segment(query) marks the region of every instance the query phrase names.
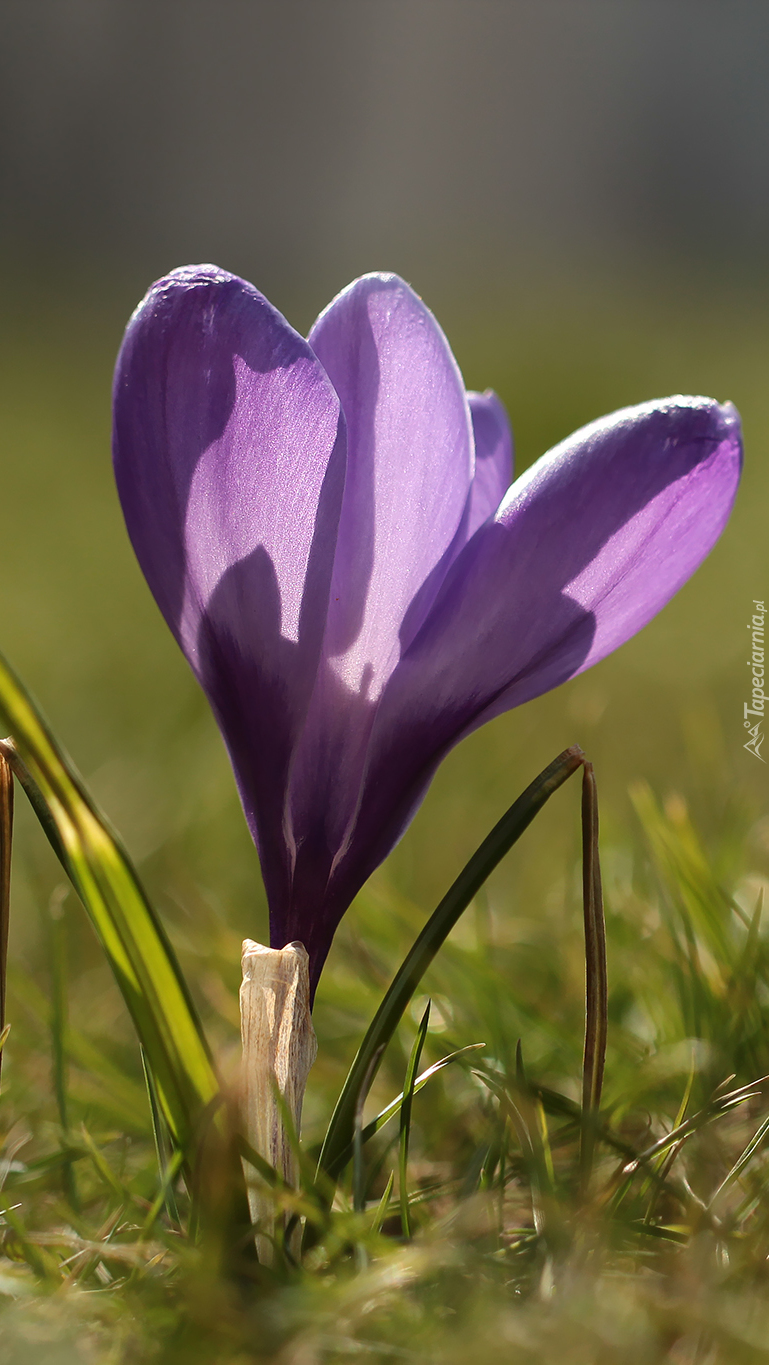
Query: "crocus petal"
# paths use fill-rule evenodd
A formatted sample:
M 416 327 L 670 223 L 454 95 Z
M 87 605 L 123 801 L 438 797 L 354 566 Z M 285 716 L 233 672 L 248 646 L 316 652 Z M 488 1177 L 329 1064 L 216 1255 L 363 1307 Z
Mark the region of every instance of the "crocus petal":
M 404 617 L 452 542 L 463 513 L 474 470 L 470 413 L 461 374 L 445 337 L 429 310 L 412 290 L 395 275 L 372 274 L 355 281 L 330 304 L 313 326 L 308 339 L 339 394 L 348 429 L 348 463 L 325 651 L 337 673 L 352 693 L 378 697 L 401 653 Z
M 475 450 L 475 471 L 469 497 L 466 535 L 468 540 L 486 519 L 496 511 L 512 480 L 513 474 L 513 444 L 509 421 L 504 406 L 491 390 L 482 393 L 468 392 L 468 399 L 472 420 Z
M 311 348 L 251 285 L 216 268 L 205 266 L 179 270 L 154 285 L 132 319 L 116 366 L 114 460 L 119 493 L 132 543 L 158 604 L 209 697 L 230 752 L 249 824 L 259 846 L 270 899 L 282 897 L 288 872 L 282 806 L 291 752 L 304 720 L 320 656 L 344 477 L 344 424 L 338 397 Z
M 318 678 L 310 717 L 292 772 L 292 823 L 299 859 L 307 868 L 308 885 L 324 884 L 332 860 L 338 856 L 357 805 L 368 737 L 380 695 L 405 645 L 434 598 L 449 562 L 448 554 L 465 510 L 473 473 L 473 444 L 469 409 L 462 378 L 444 335 L 427 308 L 403 281 L 392 275 L 369 275 L 355 282 L 334 300 L 314 326 L 308 338 L 338 392 L 348 427 L 348 463 L 322 668 Z
M 584 428 L 541 459 L 511 489 L 495 519 L 482 526 L 452 566 L 427 621 L 394 672 L 380 706 L 370 744 L 366 784 L 348 856 L 338 869 L 328 898 L 336 907 L 347 903 L 401 835 L 442 757 L 460 738 L 491 717 L 536 696 L 582 671 L 634 634 L 661 609 L 709 552 L 724 526 L 735 496 L 741 462 L 739 419 L 733 407 L 706 399 L 678 397 L 627 409 Z

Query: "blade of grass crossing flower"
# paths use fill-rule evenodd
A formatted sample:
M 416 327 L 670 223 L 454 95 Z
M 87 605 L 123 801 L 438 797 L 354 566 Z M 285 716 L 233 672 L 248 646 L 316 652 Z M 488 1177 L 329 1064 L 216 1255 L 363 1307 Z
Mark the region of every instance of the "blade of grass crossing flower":
M 408 1158 L 414 1086 L 429 1023 L 431 1003 L 428 999 L 410 1055 L 406 1073 L 400 1117 L 399 1166 L 399 1191 L 402 1231 L 404 1238 L 410 1239 L 411 1233 L 408 1200 Z
M 384 1049 L 390 1041 L 418 985 L 449 933 L 484 882 L 552 795 L 584 761 L 584 755 L 577 745 L 560 754 L 522 793 L 478 848 L 431 916 L 398 970 L 363 1040 L 346 1078 L 325 1137 L 319 1160 L 319 1168 L 333 1179 L 340 1172 L 345 1151 L 352 1141 L 359 1095 L 365 1079 L 371 1081 Z
M 85 789 L 81 779 L 58 746 L 36 706 L 6 662 L 0 658 L 0 720 L 13 738 L 0 744 L 0 751 L 25 789 L 51 843 L 83 903 L 109 961 L 156 1080 L 160 1103 L 173 1137 L 191 1160 L 193 1137 L 202 1112 L 218 1093 L 218 1084 L 207 1044 L 173 950 L 121 843 Z
M 587 1187 L 590 1180 L 606 1053 L 608 1018 L 608 993 L 605 926 L 598 842 L 598 809 L 596 784 L 592 764 L 586 761 L 583 769 L 582 818 L 583 895 L 586 977 L 586 997 L 582 1097 L 583 1119 L 581 1141 L 581 1167 L 583 1187 Z

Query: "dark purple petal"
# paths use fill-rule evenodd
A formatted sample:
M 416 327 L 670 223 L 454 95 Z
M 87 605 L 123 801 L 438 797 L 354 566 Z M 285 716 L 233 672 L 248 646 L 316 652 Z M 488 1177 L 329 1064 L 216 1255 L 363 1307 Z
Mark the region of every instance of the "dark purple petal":
M 504 406 L 490 389 L 483 393 L 469 392 L 468 396 L 473 428 L 475 447 L 475 472 L 470 492 L 466 535 L 468 540 L 486 519 L 496 511 L 512 480 L 513 474 L 513 444 L 509 421 Z
M 724 526 L 735 496 L 741 462 L 739 419 L 733 407 L 698 398 L 674 398 L 618 412 L 579 431 L 540 460 L 511 489 L 495 519 L 482 526 L 452 566 L 424 626 L 396 668 L 379 707 L 371 739 L 365 789 L 347 857 L 337 869 L 328 904 L 343 906 L 394 845 L 416 808 L 440 760 L 457 741 L 486 720 L 571 678 L 631 637 L 661 609 L 709 552 Z
M 344 427 L 338 397 L 311 348 L 251 285 L 211 266 L 178 270 L 154 286 L 131 320 L 117 364 L 114 394 L 114 461 L 118 487 L 132 543 L 158 604 L 208 695 L 229 748 L 249 824 L 258 842 L 272 907 L 284 899 L 289 862 L 282 822 L 289 760 L 306 712 L 320 657 L 344 477 Z
M 340 396 L 349 436 L 347 473 L 323 657 L 308 724 L 292 770 L 292 819 L 299 859 L 312 862 L 312 885 L 322 881 L 343 844 L 357 805 L 368 737 L 379 697 L 402 652 L 404 633 L 414 629 L 434 598 L 449 562 L 447 557 L 465 509 L 473 473 L 473 447 L 469 409 L 462 378 L 444 336 L 428 309 L 405 283 L 392 275 L 369 275 L 357 281 L 336 298 L 314 326 L 308 338 Z

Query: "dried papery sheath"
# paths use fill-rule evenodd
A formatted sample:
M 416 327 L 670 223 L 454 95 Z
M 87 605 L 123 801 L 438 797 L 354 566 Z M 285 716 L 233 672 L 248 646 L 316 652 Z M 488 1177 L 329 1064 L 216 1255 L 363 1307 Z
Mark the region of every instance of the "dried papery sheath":
M 288 1186 L 295 1188 L 299 1180 L 293 1137 L 301 1132 L 301 1115 L 307 1077 L 318 1048 L 310 1014 L 308 956 L 302 944 L 294 942 L 277 951 L 248 939 L 243 942 L 240 1000 L 242 1047 L 242 1104 L 245 1132 L 250 1146 L 273 1167 Z M 248 1170 L 249 1198 L 252 1220 L 260 1224 L 261 1234 L 257 1239 L 260 1260 L 267 1263 L 271 1258 L 270 1236 L 275 1230 L 275 1198 L 257 1172 Z M 287 1131 L 283 1105 L 294 1129 L 294 1136 Z

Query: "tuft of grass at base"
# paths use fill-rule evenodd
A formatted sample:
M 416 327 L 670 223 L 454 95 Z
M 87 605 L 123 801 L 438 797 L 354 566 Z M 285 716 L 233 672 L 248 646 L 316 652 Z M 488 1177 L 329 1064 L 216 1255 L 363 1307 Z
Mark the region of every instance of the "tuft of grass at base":
M 593 1173 L 586 1190 L 580 1168 L 579 1073 L 581 1038 L 577 866 L 564 894 L 562 934 L 550 937 L 546 961 L 531 928 L 494 941 L 502 910 L 488 891 L 469 926 L 445 945 L 425 984 L 433 1007 L 418 999 L 387 1056 L 370 1098 L 372 1116 L 400 1093 L 419 1045 L 423 1071 L 450 1052 L 469 1049 L 415 1090 L 411 1101 L 406 1189 L 400 1190 L 404 1143 L 398 1121 L 383 1125 L 363 1146 L 359 1170 L 349 1164 L 331 1213 L 319 1213 L 310 1184 L 294 1206 L 316 1222 L 314 1243 L 300 1265 L 280 1257 L 273 1269 L 235 1280 L 224 1272 L 215 1238 L 189 1232 L 187 1192 L 177 1166 L 159 1187 L 149 1116 L 141 1114 L 139 1077 L 121 1074 L 99 1001 L 88 1031 L 70 1026 L 64 1050 L 68 1085 L 67 1132 L 56 1125 L 49 1078 L 63 1066 L 50 1045 L 51 1006 L 18 971 L 10 975 L 9 1012 L 19 1037 L 1 1098 L 0 1361 L 126 1365 L 137 1360 L 183 1365 L 276 1361 L 283 1365 L 352 1361 L 481 1362 L 504 1360 L 581 1365 L 769 1361 L 769 1031 L 761 1025 L 769 995 L 769 946 L 761 925 L 761 875 L 743 830 L 742 853 L 703 841 L 680 796 L 663 803 L 643 787 L 634 792 L 638 823 L 605 851 L 610 982 L 608 1063 Z M 325 1063 L 311 1079 L 309 1148 L 332 1102 L 347 1045 L 374 1004 L 417 913 L 379 879 L 346 932 L 316 1021 Z M 210 922 L 197 927 L 213 958 L 230 951 L 230 935 Z M 377 959 L 363 960 L 358 933 L 377 945 Z M 134 1126 L 124 1121 L 134 1095 Z

